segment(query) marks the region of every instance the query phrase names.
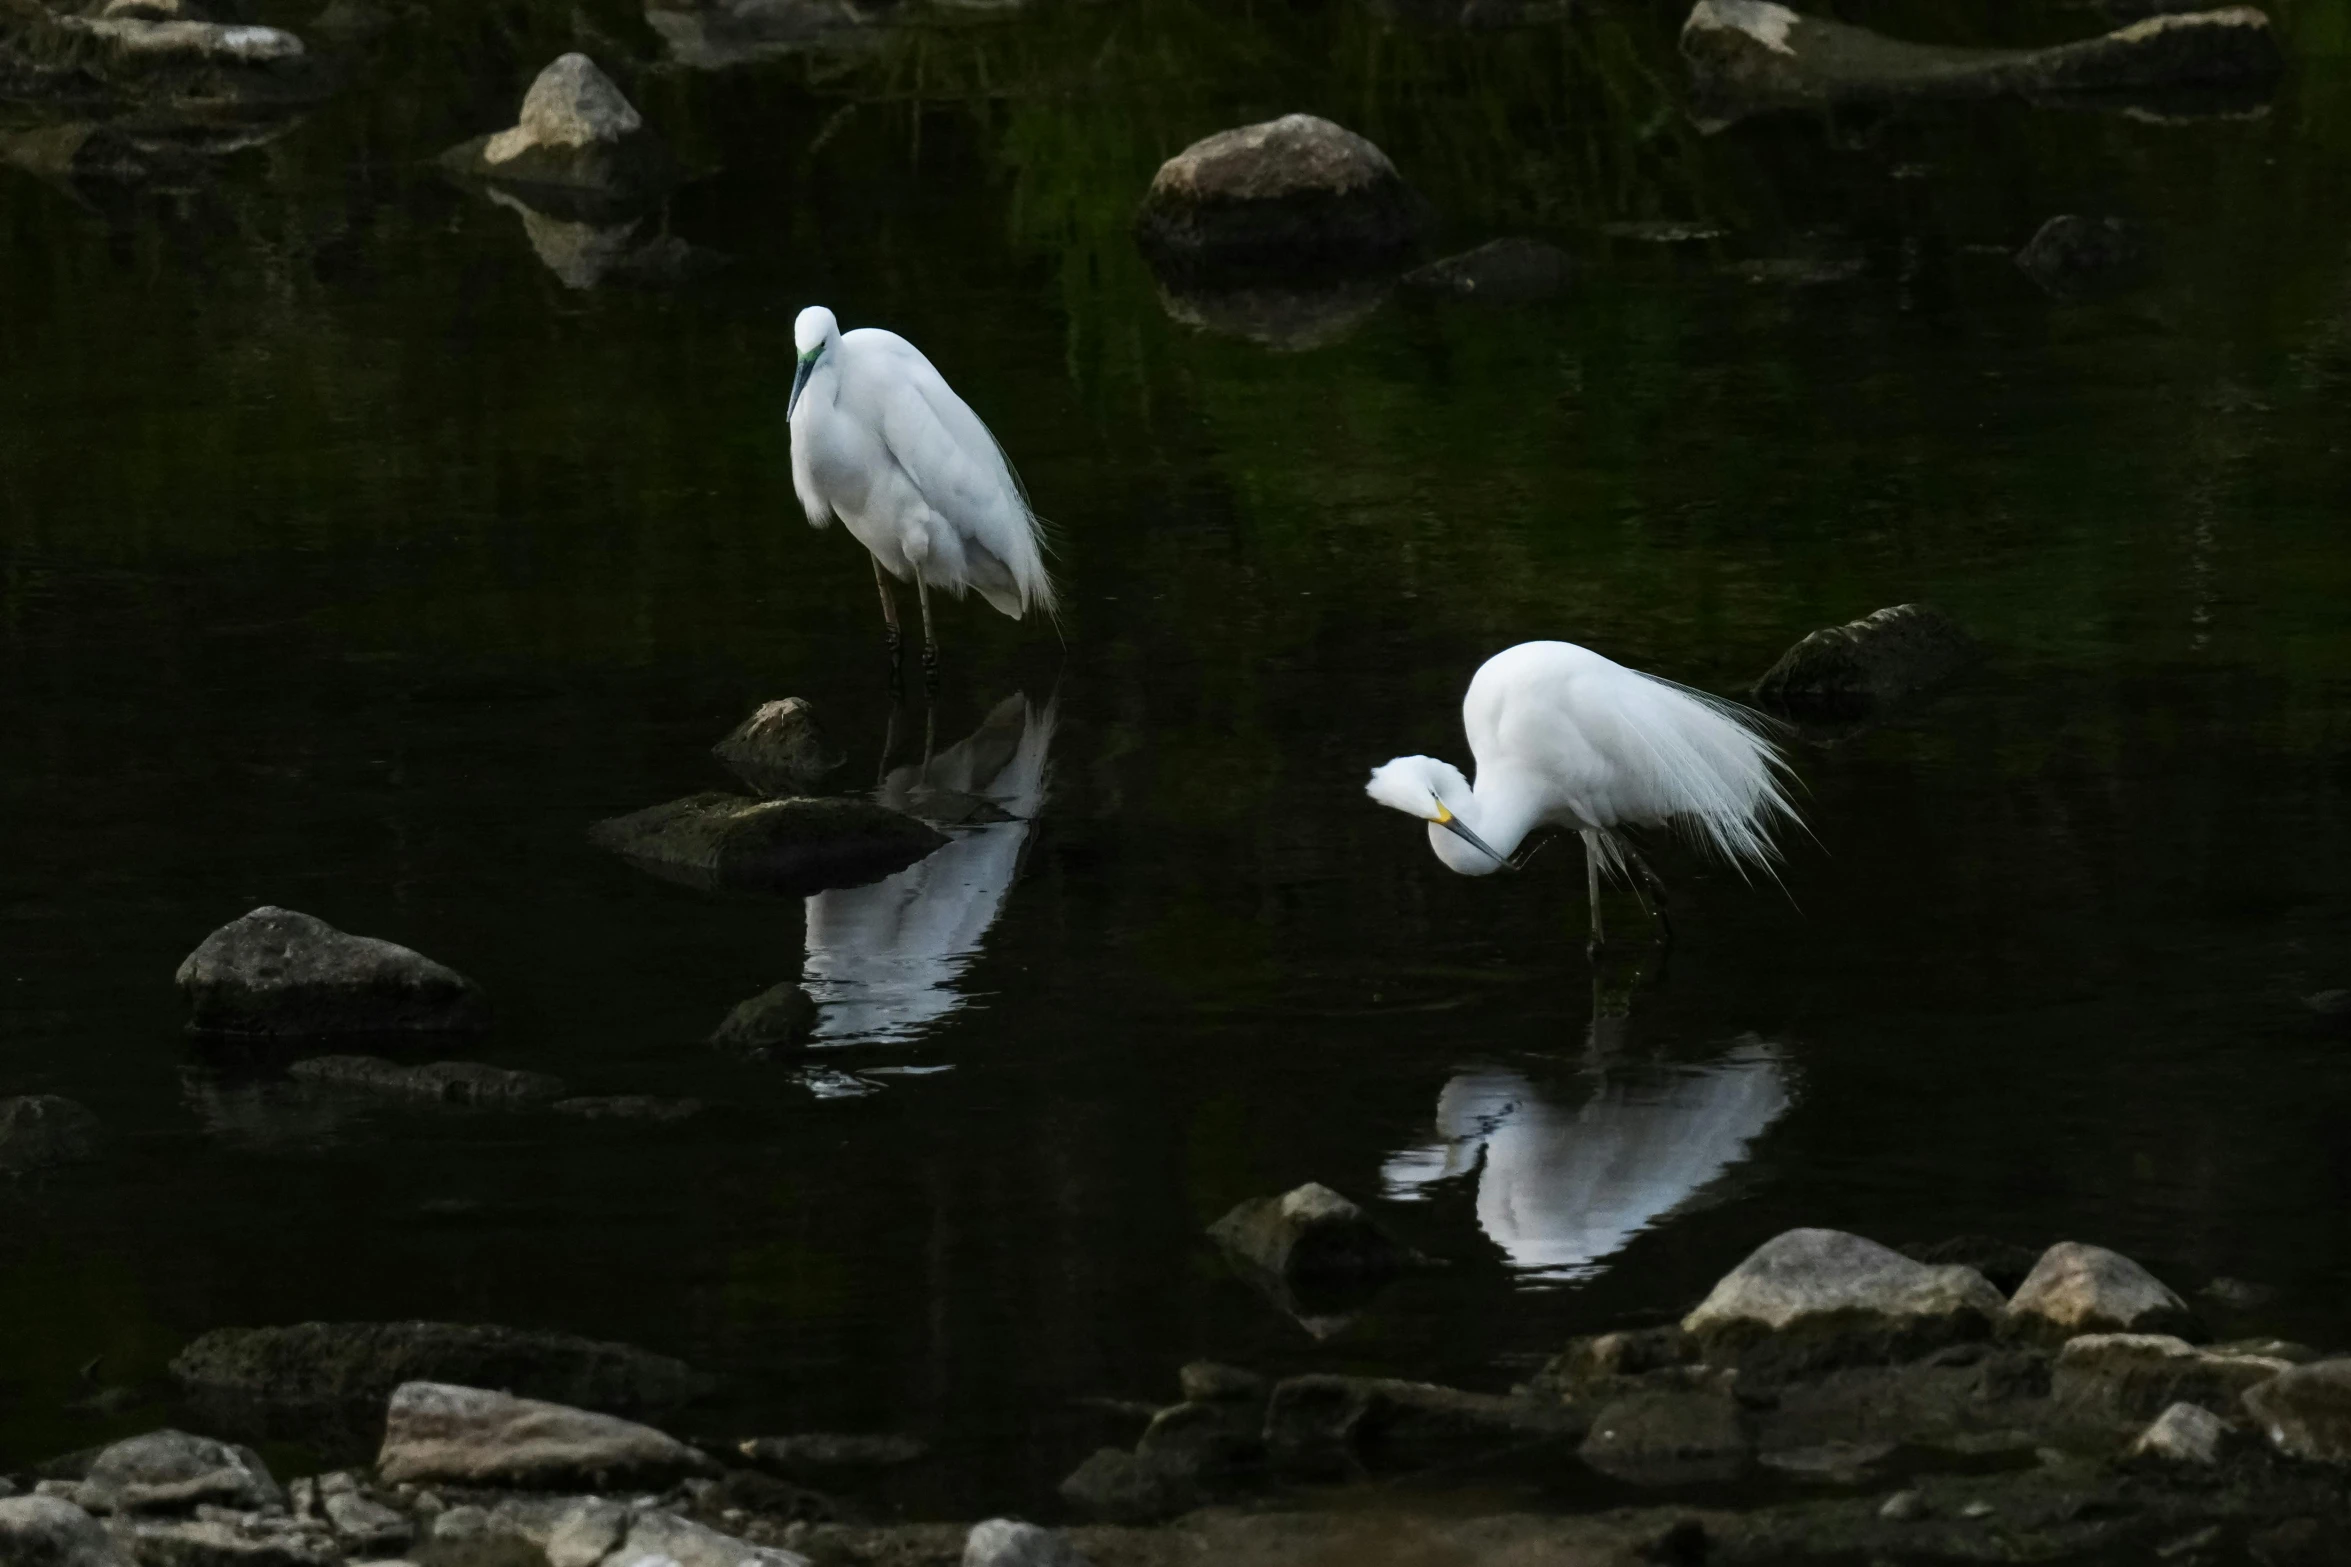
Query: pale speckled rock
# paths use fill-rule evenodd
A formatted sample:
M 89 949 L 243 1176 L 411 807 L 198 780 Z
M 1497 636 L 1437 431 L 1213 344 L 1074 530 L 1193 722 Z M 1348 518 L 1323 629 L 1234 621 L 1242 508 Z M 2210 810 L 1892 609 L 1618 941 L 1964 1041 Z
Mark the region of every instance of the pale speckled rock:
M 587 56 L 575 52 L 561 56 L 542 71 L 526 94 L 515 127 L 460 144 L 443 154 L 443 166 L 462 176 L 495 181 L 552 194 L 534 199 L 534 206 L 556 199 L 555 218 L 583 219 L 651 199 L 675 181 L 677 171 L 666 149 L 621 92 Z M 560 197 L 569 194 L 585 205 L 562 205 Z
M 84 1510 L 59 1498 L 38 1495 L 0 1499 L 0 1559 L 14 1567 L 131 1567 L 131 1561 L 107 1530 Z
M 2010 1327 L 2017 1335 L 2054 1343 L 2086 1333 L 2166 1334 L 2185 1338 L 2201 1337 L 2200 1325 L 2184 1300 L 2133 1260 L 2109 1249 L 2078 1242 L 2060 1242 L 2048 1248 L 2009 1300 Z
M 325 1525 L 260 1515 L 216 1515 L 189 1519 L 137 1519 L 122 1527 L 121 1534 L 140 1567 L 345 1567 L 346 1557 Z
M 1085 1557 L 1059 1532 L 1018 1520 L 997 1517 L 972 1525 L 961 1559 L 961 1567 L 1090 1567 Z
M 1160 166 L 1137 216 L 1137 236 L 1161 265 L 1284 269 L 1375 264 L 1408 248 L 1421 227 L 1421 204 L 1384 153 L 1365 138 L 1314 115 L 1292 114 L 1279 119 L 1216 133 L 1190 145 Z
M 307 914 L 264 905 L 214 931 L 182 962 L 175 980 L 191 1006 L 190 1029 L 203 1033 L 286 1036 L 351 1033 L 478 1030 L 487 1020 L 480 990 L 464 976 L 404 946 L 376 938 L 351 935 Z
M 2062 1404 L 2111 1419 L 2144 1421 L 2177 1401 L 2199 1405 L 2227 1419 L 2240 1419 L 2241 1402 L 2248 1391 L 2291 1368 L 2288 1361 L 2260 1355 L 2218 1353 L 2200 1349 L 2174 1336 L 2152 1334 L 2086 1334 L 2066 1341 L 2052 1370 L 2052 1395 Z
M 94 1512 L 188 1510 L 202 1503 L 249 1510 L 284 1503 L 285 1495 L 254 1450 L 171 1429 L 162 1429 L 119 1441 L 105 1448 L 91 1463 L 79 1490 L 83 1505 Z
M 613 83 L 586 55 L 574 52 L 561 56 L 539 73 L 522 102 L 517 125 L 490 138 L 483 150 L 484 161 L 493 166 L 506 164 L 533 148 L 578 150 L 601 143 L 618 143 L 644 130 L 644 120 Z
M 537 1489 L 667 1483 L 686 1476 L 714 1474 L 717 1466 L 702 1453 L 655 1429 L 615 1417 L 487 1390 L 413 1381 L 396 1389 L 389 1403 L 378 1471 L 385 1484 L 438 1482 Z
M 1908 1359 L 1954 1342 L 1990 1336 L 2005 1308 L 1998 1291 L 1971 1267 L 1924 1265 L 1863 1237 L 1824 1229 L 1797 1229 L 1766 1242 L 1721 1281 L 1681 1323 L 1710 1361 L 1790 1371 L 1828 1366 Z
M 2097 37 L 2040 49 L 1959 48 L 1907 42 L 1761 0 L 1697 0 L 1681 32 L 1680 47 L 1710 118 L 1726 118 L 1754 107 L 2012 95 L 2044 97 L 2236 85 L 2265 88 L 2281 75 L 2284 61 L 2266 15 L 2243 6 L 2151 18 Z
M 846 759 L 819 721 L 811 704 L 803 698 L 790 697 L 764 703 L 713 747 L 713 755 L 748 786 L 767 798 L 807 794 Z
M 2126 1455 L 2135 1458 L 2153 1458 L 2176 1463 L 2210 1465 L 2217 1462 L 2228 1429 L 2218 1416 L 2197 1404 L 2182 1402 L 2170 1405 L 2132 1443 Z
M 2293 1457 L 2336 1464 L 2351 1464 L 2351 1358 L 2333 1358 L 2287 1369 L 2245 1391 L 2243 1404 L 2278 1451 Z

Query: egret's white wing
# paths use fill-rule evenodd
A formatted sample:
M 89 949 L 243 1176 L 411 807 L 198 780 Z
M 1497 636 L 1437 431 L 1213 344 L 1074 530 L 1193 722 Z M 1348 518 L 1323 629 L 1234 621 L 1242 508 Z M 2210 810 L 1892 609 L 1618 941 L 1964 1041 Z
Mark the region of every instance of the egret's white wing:
M 1005 455 L 979 416 L 956 394 L 926 357 L 898 335 L 870 327 L 843 336 L 848 372 L 842 391 L 842 403 L 877 430 L 890 454 L 930 508 L 952 528 L 966 577 L 1001 611 L 1016 618 L 1032 606 L 1053 611 L 1054 590 L 1043 563 L 1039 527 Z

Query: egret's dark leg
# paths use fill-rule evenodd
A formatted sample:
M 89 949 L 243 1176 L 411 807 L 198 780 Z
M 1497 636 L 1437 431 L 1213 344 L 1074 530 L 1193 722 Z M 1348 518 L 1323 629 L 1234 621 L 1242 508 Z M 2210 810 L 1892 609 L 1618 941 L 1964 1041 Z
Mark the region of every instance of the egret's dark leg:
M 873 562 L 876 583 L 886 628 L 886 638 L 890 662 L 893 692 L 896 688 L 902 663 L 903 637 L 889 577 L 876 557 Z
M 938 687 L 939 654 L 934 632 L 927 585 L 918 565 L 915 573 L 923 630 L 923 660 L 926 694 L 935 695 Z
M 1658 925 L 1663 945 L 1670 945 L 1673 939 L 1672 925 L 1666 911 L 1664 883 L 1646 860 L 1632 844 L 1619 840 L 1618 848 L 1639 878 L 1634 885 L 1635 896 L 1643 908 Z M 1646 882 L 1655 899 L 1642 894 L 1638 882 Z
M 1598 834 L 1592 830 L 1582 830 L 1580 834 L 1586 852 L 1587 887 L 1590 916 L 1590 944 L 1595 948 L 1606 944 L 1600 904 L 1599 849 Z

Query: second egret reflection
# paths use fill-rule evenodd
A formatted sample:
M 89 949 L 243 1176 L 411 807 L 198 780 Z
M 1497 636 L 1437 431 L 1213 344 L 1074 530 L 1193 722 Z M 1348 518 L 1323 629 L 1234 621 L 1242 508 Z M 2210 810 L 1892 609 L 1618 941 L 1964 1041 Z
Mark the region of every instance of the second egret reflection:
M 1475 1173 L 1477 1223 L 1517 1270 L 1563 1281 L 1592 1276 L 1643 1232 L 1699 1201 L 1706 1190 L 1746 1158 L 1749 1145 L 1780 1117 L 1790 1102 L 1789 1074 L 1777 1046 L 1749 1037 L 1713 1061 L 1691 1065 L 1654 1062 L 1590 1069 L 1550 1093 L 1518 1071 L 1491 1067 L 1457 1074 L 1440 1093 L 1435 1117 L 1440 1141 L 1390 1157 L 1383 1171 L 1387 1195 L 1400 1199 L 1420 1198 L 1433 1183 Z
M 1047 799 L 1055 709 L 1050 702 L 1040 711 L 1017 693 L 996 706 L 972 735 L 928 760 L 889 771 L 876 794 L 883 804 L 939 822 L 954 834 L 952 842 L 911 866 L 871 885 L 820 892 L 806 899 L 806 989 L 819 1008 L 815 1044 L 911 1040 L 967 1002 L 957 984 L 1002 908 L 1018 871 L 1034 817 Z

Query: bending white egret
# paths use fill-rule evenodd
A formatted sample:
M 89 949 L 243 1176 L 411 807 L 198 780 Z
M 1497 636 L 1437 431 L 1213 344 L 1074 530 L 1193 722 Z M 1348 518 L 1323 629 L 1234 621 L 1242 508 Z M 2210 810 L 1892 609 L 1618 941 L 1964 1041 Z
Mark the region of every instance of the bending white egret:
M 1449 869 L 1472 876 L 1518 866 L 1512 857 L 1539 827 L 1576 831 L 1584 841 L 1593 941 L 1604 940 L 1598 894 L 1603 873 L 1622 879 L 1640 896 L 1630 870 L 1655 883 L 1652 872 L 1615 829 L 1673 823 L 1734 864 L 1768 867 L 1776 856 L 1771 834 L 1780 821 L 1797 819 L 1782 782 L 1788 764 L 1763 733 L 1764 720 L 1738 706 L 1632 670 L 1574 644 L 1541 640 L 1512 647 L 1488 660 L 1472 677 L 1462 714 L 1478 776 L 1474 786 L 1449 763 L 1422 756 L 1399 757 L 1374 770 L 1365 789 L 1373 800 L 1428 821 L 1431 848 Z
M 922 619 L 926 678 L 936 681 L 938 656 L 928 592 L 935 586 L 959 597 L 972 588 L 1005 615 L 1019 620 L 1031 607 L 1055 613 L 1056 591 L 1044 565 L 1042 528 L 1006 456 L 985 425 L 918 349 L 894 333 L 870 327 L 841 334 L 831 310 L 816 305 L 803 310 L 794 324 L 797 365 L 787 410 L 794 487 L 812 527 L 824 529 L 836 516 L 872 555 L 894 669 L 900 660 L 902 637 L 889 578 L 915 582 Z

